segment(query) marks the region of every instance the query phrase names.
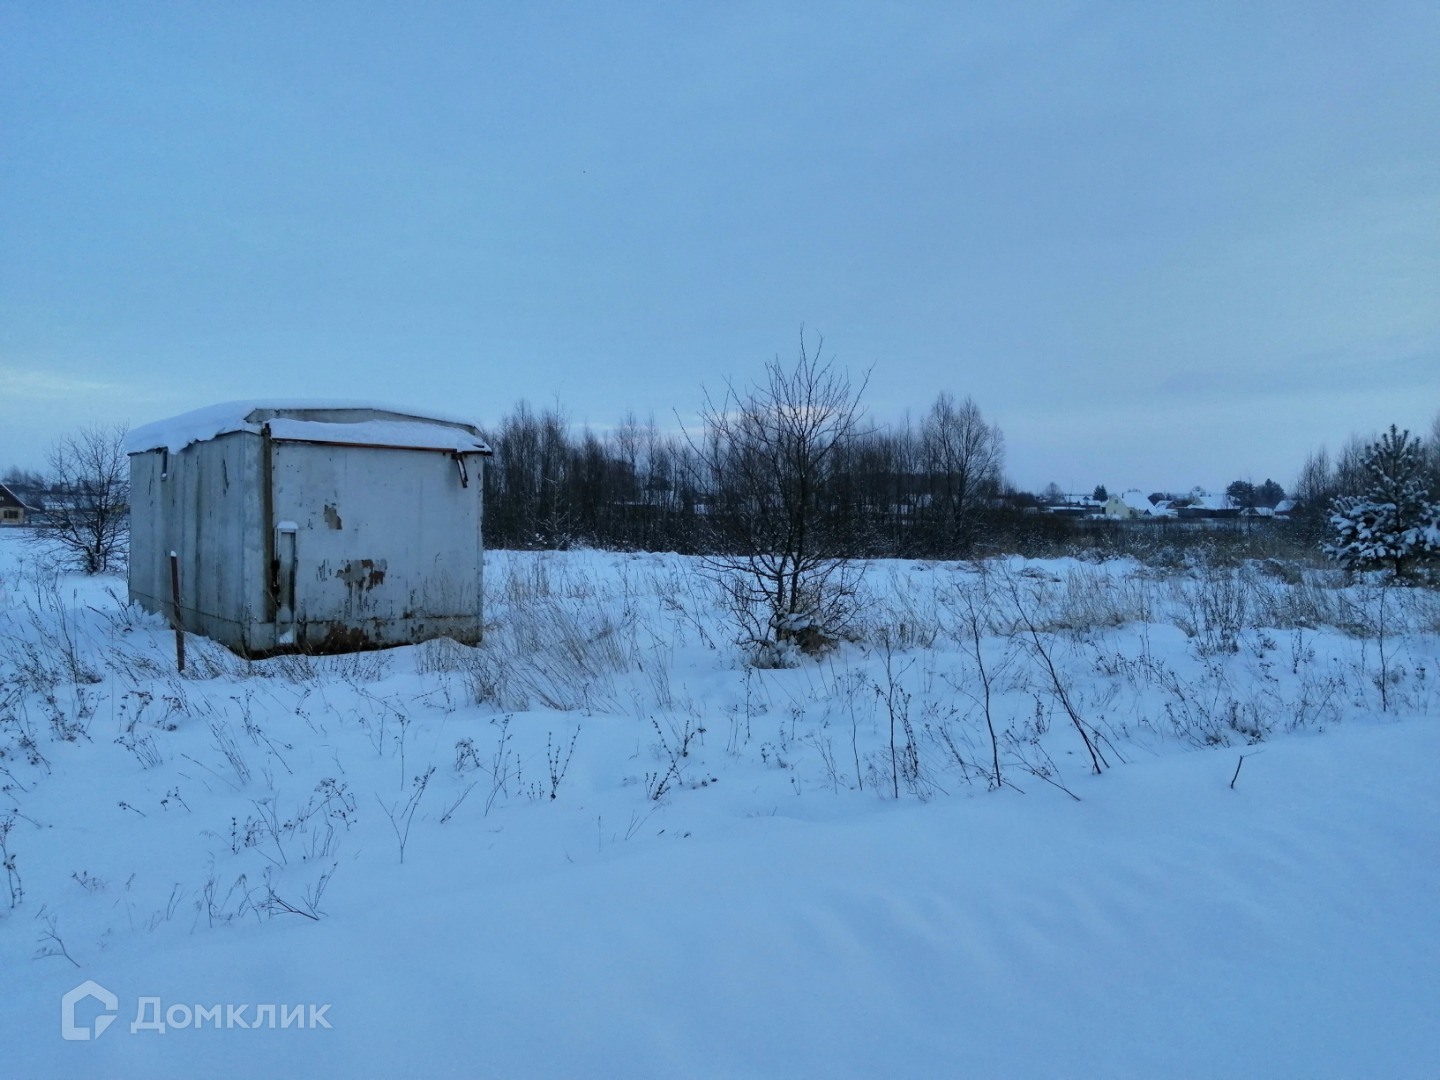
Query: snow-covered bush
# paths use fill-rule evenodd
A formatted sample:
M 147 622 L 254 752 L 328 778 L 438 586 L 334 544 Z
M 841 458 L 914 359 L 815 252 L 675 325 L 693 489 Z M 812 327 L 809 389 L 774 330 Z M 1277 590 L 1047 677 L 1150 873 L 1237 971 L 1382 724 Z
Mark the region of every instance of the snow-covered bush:
M 1337 497 L 1333 502 L 1330 521 L 1335 538 L 1324 546 L 1325 553 L 1349 570 L 1384 569 L 1399 577 L 1414 567 L 1433 562 L 1440 554 L 1440 505 L 1432 502 L 1426 482 L 1426 464 L 1421 442 L 1393 426 L 1367 449 L 1363 464 L 1371 485 L 1363 495 Z

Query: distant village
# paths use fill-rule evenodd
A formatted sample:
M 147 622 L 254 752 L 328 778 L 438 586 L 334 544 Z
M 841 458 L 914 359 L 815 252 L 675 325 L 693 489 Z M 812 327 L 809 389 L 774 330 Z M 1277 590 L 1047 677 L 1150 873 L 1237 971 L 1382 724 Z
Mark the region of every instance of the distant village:
M 1198 487 L 1184 495 L 1162 492 L 1145 493 L 1135 488 L 1111 495 L 1103 485 L 1088 493 L 1064 493 L 1052 486 L 1037 499 L 1037 509 L 1045 513 L 1075 518 L 1100 518 L 1119 521 L 1143 519 L 1164 519 L 1289 518 L 1297 509 L 1297 501 L 1286 496 L 1282 487 L 1268 479 L 1262 486 L 1239 480 L 1231 484 L 1225 493 L 1215 494 Z

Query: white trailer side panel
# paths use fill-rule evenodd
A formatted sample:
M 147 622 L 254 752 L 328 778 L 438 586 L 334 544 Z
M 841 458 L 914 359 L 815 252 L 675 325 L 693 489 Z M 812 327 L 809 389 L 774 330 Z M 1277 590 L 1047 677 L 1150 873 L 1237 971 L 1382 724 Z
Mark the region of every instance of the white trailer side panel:
M 235 649 L 248 650 L 257 646 L 251 629 L 257 618 L 264 619 L 264 555 L 261 522 L 262 508 L 254 496 L 260 489 L 259 462 L 260 439 L 239 433 L 188 446 L 178 454 L 158 449 L 131 456 L 132 496 L 132 553 L 130 573 L 130 598 L 148 610 L 170 616 L 173 610 L 169 553 L 178 555 L 182 621 L 187 630 L 204 634 Z

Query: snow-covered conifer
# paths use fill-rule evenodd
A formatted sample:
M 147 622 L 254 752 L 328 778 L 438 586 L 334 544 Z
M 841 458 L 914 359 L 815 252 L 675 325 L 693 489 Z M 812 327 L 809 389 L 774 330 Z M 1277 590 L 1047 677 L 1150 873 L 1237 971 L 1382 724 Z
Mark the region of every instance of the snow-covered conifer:
M 1363 464 L 1369 485 L 1364 494 L 1338 497 L 1332 503 L 1330 520 L 1334 538 L 1323 546 L 1326 553 L 1348 569 L 1389 569 L 1399 576 L 1414 566 L 1435 560 L 1440 554 L 1440 505 L 1432 501 L 1426 478 L 1426 459 L 1421 441 L 1394 426 L 1366 449 Z

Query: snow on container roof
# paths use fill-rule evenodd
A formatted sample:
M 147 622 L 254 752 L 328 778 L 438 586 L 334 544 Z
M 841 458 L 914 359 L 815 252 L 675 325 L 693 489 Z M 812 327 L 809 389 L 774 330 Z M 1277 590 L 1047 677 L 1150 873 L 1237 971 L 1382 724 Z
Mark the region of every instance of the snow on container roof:
M 492 453 L 474 424 L 458 418 L 434 414 L 425 414 L 370 402 L 336 401 L 252 400 L 217 404 L 133 429 L 125 439 L 125 452 L 131 455 L 162 448 L 176 454 L 190 444 L 237 432 L 260 433 L 268 425 L 273 440 L 376 447 Z

